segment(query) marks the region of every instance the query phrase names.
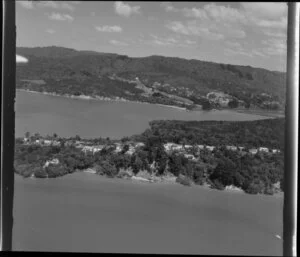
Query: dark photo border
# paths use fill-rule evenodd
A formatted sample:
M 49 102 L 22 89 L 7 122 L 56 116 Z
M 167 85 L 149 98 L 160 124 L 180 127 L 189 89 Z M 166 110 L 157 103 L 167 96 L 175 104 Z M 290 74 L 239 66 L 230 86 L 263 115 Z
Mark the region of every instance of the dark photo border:
M 16 45 L 16 12 L 14 0 L 2 0 L 3 12 L 2 51 L 2 76 L 1 99 L 1 175 L 0 216 L 0 245 L 1 251 L 12 251 L 13 206 L 14 186 L 14 169 L 13 165 L 14 157 L 14 148 L 15 116 L 14 107 L 15 101 Z M 298 131 L 299 109 L 299 34 L 300 12 L 300 2 L 288 2 L 288 27 L 287 50 L 287 77 L 285 129 L 285 145 L 284 204 L 283 217 L 284 221 L 283 238 L 283 256 L 297 256 L 296 248 L 297 240 L 297 204 L 298 174 Z

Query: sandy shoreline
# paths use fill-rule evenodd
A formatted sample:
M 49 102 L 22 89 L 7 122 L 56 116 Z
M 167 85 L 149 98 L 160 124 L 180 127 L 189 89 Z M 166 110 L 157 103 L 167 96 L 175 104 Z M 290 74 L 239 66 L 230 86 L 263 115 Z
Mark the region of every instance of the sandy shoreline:
M 16 91 L 33 93 L 45 95 L 49 95 L 54 96 L 67 98 L 71 99 L 88 100 L 103 101 L 114 102 L 131 103 L 146 104 L 150 104 L 165 107 L 172 108 L 184 111 L 188 111 L 187 110 L 186 108 L 169 105 L 159 104 L 147 103 L 149 102 L 134 101 L 128 100 L 123 98 L 115 99 L 112 98 L 99 96 L 93 97 L 85 95 L 78 95 L 80 96 L 71 95 L 67 94 L 61 95 L 55 93 L 45 92 L 34 91 L 25 89 L 16 89 Z

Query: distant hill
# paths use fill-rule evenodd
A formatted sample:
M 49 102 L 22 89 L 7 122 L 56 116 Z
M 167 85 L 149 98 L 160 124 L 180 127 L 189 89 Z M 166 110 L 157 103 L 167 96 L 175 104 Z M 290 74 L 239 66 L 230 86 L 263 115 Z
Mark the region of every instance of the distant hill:
M 17 67 L 17 86 L 22 87 L 21 79 L 34 80 L 40 79 L 54 81 L 65 81 L 81 83 L 84 81 L 92 81 L 95 85 L 105 77 L 114 75 L 131 80 L 137 77 L 148 87 L 152 87 L 155 82 L 161 85 L 162 89 L 169 93 L 173 90 L 173 94 L 185 97 L 189 96 L 204 97 L 211 91 L 221 91 L 230 95 L 242 101 L 248 102 L 254 105 L 262 105 L 266 103 L 279 103 L 281 107 L 284 106 L 285 87 L 285 73 L 247 66 L 232 65 L 170 57 L 156 56 L 133 58 L 123 55 L 107 53 L 101 53 L 90 51 L 79 51 L 72 49 L 61 47 L 52 46 L 48 47 L 36 47 L 32 48 L 22 47 L 17 47 L 16 53 L 29 59 L 29 64 Z

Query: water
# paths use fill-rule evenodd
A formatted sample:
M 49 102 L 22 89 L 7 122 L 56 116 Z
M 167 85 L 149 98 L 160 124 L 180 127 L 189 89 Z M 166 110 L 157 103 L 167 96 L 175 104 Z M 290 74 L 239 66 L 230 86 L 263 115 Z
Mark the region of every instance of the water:
M 34 251 L 58 251 L 140 253 L 151 253 L 239 255 L 282 255 L 282 220 L 283 198 L 268 196 L 254 196 L 238 193 L 213 191 L 199 187 L 190 188 L 177 185 L 141 184 L 117 179 L 109 179 L 91 174 L 78 173 L 54 179 L 24 179 L 16 175 L 15 184 L 13 241 L 13 250 Z M 154 119 L 208 120 L 251 120 L 265 118 L 261 116 L 226 111 L 204 112 L 189 112 L 166 107 L 144 104 L 71 99 L 25 92 L 17 92 L 16 105 L 16 136 L 23 136 L 26 131 L 33 133 L 38 132 L 43 135 L 56 133 L 60 136 L 67 137 L 78 134 L 82 137 L 105 137 L 118 138 L 143 132 L 148 126 L 148 122 Z
M 90 100 L 79 100 L 41 94 L 18 91 L 16 97 L 16 118 L 15 133 L 17 137 L 24 136 L 25 132 L 35 133 L 37 132 L 43 135 L 52 135 L 55 133 L 62 137 L 68 137 L 78 135 L 85 138 L 105 137 L 116 138 L 142 133 L 145 129 L 149 127 L 149 121 L 157 119 L 198 120 L 238 120 L 236 121 L 261 119 L 266 117 L 256 115 L 239 113 L 232 111 L 213 111 L 207 112 L 203 111 L 195 112 L 188 112 L 173 108 L 155 105 L 125 102 L 113 102 Z
M 282 236 L 282 217 L 283 197 L 249 195 L 235 192 L 224 192 L 197 187 L 185 187 L 178 184 L 173 185 L 147 184 L 101 177 L 93 174 L 77 173 L 55 179 L 24 179 L 19 176 L 15 177 L 15 198 L 13 240 L 13 250 L 34 251 L 101 252 L 130 253 L 200 254 L 229 255 L 257 255 L 278 256 L 282 255 L 282 240 L 276 235 Z

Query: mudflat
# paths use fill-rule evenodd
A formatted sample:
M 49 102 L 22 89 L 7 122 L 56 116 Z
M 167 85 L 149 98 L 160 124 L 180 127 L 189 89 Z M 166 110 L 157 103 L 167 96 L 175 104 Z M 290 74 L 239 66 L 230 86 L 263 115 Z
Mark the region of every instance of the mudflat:
M 239 192 L 228 192 L 207 189 L 199 186 L 187 187 L 176 184 L 150 184 L 119 179 L 111 179 L 92 174 L 78 172 L 70 175 L 54 179 L 24 179 L 16 174 L 15 179 L 14 218 L 13 239 L 13 250 L 30 251 L 102 252 L 125 253 L 205 254 L 230 255 L 282 255 L 282 240 L 275 236 L 282 236 L 283 224 L 282 220 L 283 204 L 283 198 L 263 195 L 249 195 Z

